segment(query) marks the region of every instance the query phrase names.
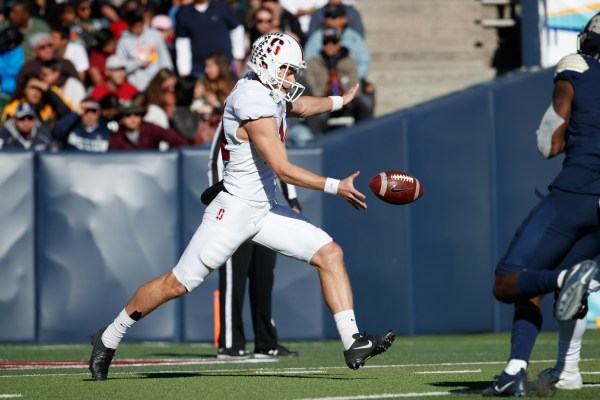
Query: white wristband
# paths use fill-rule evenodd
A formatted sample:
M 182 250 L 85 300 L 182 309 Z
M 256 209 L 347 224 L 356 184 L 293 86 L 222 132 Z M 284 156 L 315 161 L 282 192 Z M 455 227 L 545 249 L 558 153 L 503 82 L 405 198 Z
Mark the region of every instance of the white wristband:
M 341 96 L 329 96 L 333 103 L 331 111 L 333 112 L 334 111 L 340 110 L 343 106 L 343 97 Z
M 326 180 L 324 188 L 324 192 L 331 194 L 336 195 L 338 191 L 338 187 L 340 182 L 340 180 L 335 179 L 327 177 Z

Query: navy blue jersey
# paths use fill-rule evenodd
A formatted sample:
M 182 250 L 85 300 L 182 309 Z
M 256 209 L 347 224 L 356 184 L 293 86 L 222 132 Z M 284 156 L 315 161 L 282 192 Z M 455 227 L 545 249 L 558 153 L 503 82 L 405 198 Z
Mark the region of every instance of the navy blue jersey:
M 239 26 L 240 22 L 233 8 L 228 4 L 217 1 L 211 1 L 205 12 L 199 12 L 192 4 L 181 8 L 176 15 L 175 34 L 176 38 L 190 38 L 192 49 L 192 72 L 194 75 L 203 74 L 205 58 L 214 53 L 222 53 L 226 55 L 230 61 L 233 59 L 232 52 L 232 46 L 229 32 Z
M 556 68 L 554 81 L 563 80 L 569 82 L 574 90 L 571 114 L 566 137 L 565 159 L 563 169 L 551 186 L 564 190 L 577 193 L 600 194 L 600 64 L 598 60 L 583 54 L 572 54 L 561 59 Z

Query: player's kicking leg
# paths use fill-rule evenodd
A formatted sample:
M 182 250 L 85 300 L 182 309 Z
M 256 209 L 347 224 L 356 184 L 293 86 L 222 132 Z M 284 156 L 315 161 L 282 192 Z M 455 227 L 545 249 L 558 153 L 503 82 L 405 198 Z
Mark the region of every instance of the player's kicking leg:
M 353 308 L 353 301 L 351 287 L 344 265 L 342 249 L 336 243 L 330 242 L 318 250 L 311 260 L 311 264 L 317 267 L 325 301 L 333 315 L 345 349 L 344 356 L 347 366 L 352 369 L 357 369 L 365 364 L 367 360 L 386 351 L 392 344 L 395 338 L 395 333 L 391 330 L 378 335 L 360 335 L 358 330 Z

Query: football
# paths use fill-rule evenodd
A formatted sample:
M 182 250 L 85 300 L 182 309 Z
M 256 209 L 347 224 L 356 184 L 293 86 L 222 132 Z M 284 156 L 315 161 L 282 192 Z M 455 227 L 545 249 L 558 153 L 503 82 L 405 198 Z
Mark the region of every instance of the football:
M 413 202 L 420 198 L 424 193 L 424 189 L 419 180 L 410 174 L 400 171 L 385 171 L 373 177 L 368 185 L 372 191 L 377 197 L 385 202 L 396 205 L 401 205 Z

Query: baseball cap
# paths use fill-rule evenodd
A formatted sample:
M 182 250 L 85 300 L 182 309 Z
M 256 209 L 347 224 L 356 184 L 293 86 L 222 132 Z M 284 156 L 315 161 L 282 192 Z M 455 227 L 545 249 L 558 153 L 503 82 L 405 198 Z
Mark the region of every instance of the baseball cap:
M 334 28 L 325 28 L 323 31 L 323 38 L 324 42 L 331 40 L 339 41 L 340 39 L 340 31 Z
M 30 116 L 35 117 L 36 115 L 35 111 L 31 105 L 26 102 L 21 104 L 16 108 L 15 113 L 15 117 L 19 119 L 24 117 L 26 116 Z
M 85 97 L 80 103 L 81 105 L 85 104 L 85 108 L 88 109 L 100 109 L 100 103 L 96 100 L 90 97 Z
M 331 4 L 327 6 L 327 7 L 324 14 L 325 18 L 334 18 L 342 16 L 346 16 L 346 11 L 344 5 L 340 4 Z
M 170 18 L 166 15 L 155 15 L 152 19 L 150 25 L 153 28 L 159 30 L 167 30 L 172 28 L 172 22 Z
M 125 68 L 125 60 L 120 57 L 116 55 L 112 55 L 107 58 L 107 60 L 105 66 L 106 69 L 112 69 L 110 70 Z
M 121 115 L 140 114 L 140 115 L 144 113 L 144 112 L 141 107 L 140 107 L 136 104 L 133 102 L 127 102 L 129 103 L 124 103 L 120 105 L 119 110 L 119 114 Z
M 31 48 L 34 49 L 42 42 L 45 41 L 51 43 L 51 38 L 49 34 L 44 32 L 39 32 L 34 34 L 28 39 Z

